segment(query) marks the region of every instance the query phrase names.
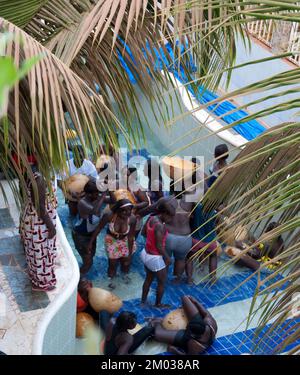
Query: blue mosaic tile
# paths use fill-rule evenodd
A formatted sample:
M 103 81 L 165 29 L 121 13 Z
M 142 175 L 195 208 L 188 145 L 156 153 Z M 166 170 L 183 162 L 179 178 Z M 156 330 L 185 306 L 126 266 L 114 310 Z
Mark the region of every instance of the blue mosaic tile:
M 241 345 L 241 342 L 239 338 L 234 336 L 231 338 L 231 342 L 233 346 L 236 346 Z
M 211 348 L 211 350 L 215 350 L 216 351 L 225 349 L 225 348 L 222 342 L 220 341 L 222 340 L 216 340 Z
M 14 222 L 10 214 L 10 212 L 8 208 L 1 208 L 0 211 L 0 229 L 3 229 L 14 228 L 15 226 Z
M 144 323 L 146 317 L 163 317 L 170 311 L 181 306 L 181 298 L 183 295 L 190 294 L 200 301 L 207 308 L 232 302 L 241 301 L 252 297 L 257 288 L 258 283 L 257 275 L 253 275 L 252 271 L 241 267 L 239 272 L 229 276 L 224 276 L 219 279 L 215 285 L 211 286 L 204 282 L 197 285 L 189 286 L 183 282 L 178 285 L 171 284 L 172 274 L 172 267 L 170 267 L 168 273 L 168 281 L 166 285 L 163 302 L 171 305 L 171 309 L 158 309 L 148 305 L 141 307 L 139 298 L 125 300 L 122 309 L 131 311 L 135 313 L 140 324 Z M 254 348 L 253 342 L 257 342 L 259 338 L 255 337 L 255 329 L 251 329 L 244 332 L 239 332 L 229 335 L 217 338 L 211 347 L 202 354 L 205 355 L 239 355 L 245 353 L 250 353 Z M 96 254 L 93 265 L 86 277 L 96 283 L 102 282 L 102 280 L 107 280 L 107 270 L 108 262 L 104 250 L 104 242 L 105 230 L 98 237 Z M 295 322 L 287 322 L 289 323 L 273 332 L 270 338 L 266 339 L 260 344 L 260 349 L 255 351 L 255 354 L 271 354 L 275 347 L 281 343 L 289 329 L 295 327 Z M 145 271 L 140 259 L 140 254 L 145 244 L 145 239 L 139 235 L 137 242 L 137 250 L 133 257 L 131 270 L 144 278 L 145 276 Z M 66 233 L 66 235 L 72 247 L 74 247 L 71 235 L 72 222 L 69 216 L 67 205 L 63 205 L 57 209 Z M 266 284 L 261 287 L 261 291 L 265 290 L 271 284 L 282 279 L 281 275 L 277 275 L 269 280 Z M 155 295 L 155 290 L 157 283 L 153 282 L 148 299 L 148 303 L 154 303 Z M 147 157 L 150 155 L 144 150 L 140 150 L 137 154 Z M 75 250 L 74 253 L 80 265 L 81 263 L 81 258 Z M 267 273 L 261 275 L 261 280 L 270 275 Z M 282 289 L 286 287 L 287 283 L 276 289 Z M 172 353 L 164 352 L 160 355 L 169 355 Z M 268 329 L 272 325 L 269 325 L 260 335 Z M 244 284 L 235 290 L 242 282 Z M 1 241 L 0 243 L 0 254 L 1 252 Z
M 230 350 L 230 353 L 233 355 L 240 355 L 241 354 L 238 348 L 234 347 L 233 346 Z

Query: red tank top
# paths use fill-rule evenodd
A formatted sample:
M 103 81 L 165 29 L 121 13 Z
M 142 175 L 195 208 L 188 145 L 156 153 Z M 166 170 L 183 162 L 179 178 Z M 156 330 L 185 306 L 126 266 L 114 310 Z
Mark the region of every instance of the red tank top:
M 152 224 L 153 219 L 149 219 L 147 223 L 147 234 L 146 243 L 145 247 L 148 254 L 155 255 L 161 255 L 160 251 L 157 249 L 156 244 L 155 232 L 155 228 L 158 223 L 156 223 L 152 226 L 150 226 L 150 222 Z M 166 229 L 163 239 L 163 247 L 165 247 L 166 239 L 168 232 Z

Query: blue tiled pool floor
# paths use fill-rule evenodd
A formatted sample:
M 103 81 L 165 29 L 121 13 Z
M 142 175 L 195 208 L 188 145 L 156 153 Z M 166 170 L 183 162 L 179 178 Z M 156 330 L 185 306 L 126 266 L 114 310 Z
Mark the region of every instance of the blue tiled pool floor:
M 171 309 L 158 309 L 153 307 L 156 283 L 152 285 L 148 298 L 149 305 L 141 307 L 140 302 L 141 292 L 145 274 L 139 255 L 144 245 L 144 239 L 139 237 L 137 242 L 138 248 L 133 258 L 130 276 L 132 280 L 129 285 L 124 284 L 119 276 L 116 280 L 117 286 L 114 291 L 124 302 L 122 309 L 135 312 L 139 323 L 144 324 L 146 317 L 163 317 L 170 311 L 181 306 L 181 296 L 189 294 L 197 298 L 214 316 L 214 311 L 218 313 L 218 317 L 227 318 L 218 320 L 218 333 L 214 344 L 203 354 L 214 355 L 223 355 L 246 354 L 254 352 L 261 354 L 272 354 L 275 348 L 281 341 L 287 331 L 286 326 L 282 331 L 278 330 L 270 337 L 260 345 L 259 350 L 255 350 L 254 340 L 255 326 L 248 329 L 243 321 L 247 318 L 251 299 L 258 285 L 257 275 L 250 278 L 252 272 L 247 269 L 234 265 L 219 277 L 217 283 L 211 286 L 204 281 L 192 286 L 187 285 L 184 281 L 178 285 L 172 284 L 172 267 L 170 267 L 168 280 L 162 302 L 172 305 Z M 92 268 L 86 276 L 96 286 L 108 289 L 107 268 L 107 259 L 104 252 L 103 237 L 103 232 L 98 238 L 96 254 Z M 66 235 L 73 250 L 74 246 L 71 234 L 71 221 L 67 207 L 63 202 L 62 194 L 58 191 L 60 205 L 58 209 L 59 216 L 65 229 Z M 167 354 L 166 348 L 160 344 L 151 354 Z M 195 279 L 201 280 L 207 273 L 207 264 L 205 268 Z M 289 324 L 299 327 L 300 321 L 293 320 Z M 227 259 L 223 254 L 218 264 L 223 264 Z M 81 260 L 76 250 L 73 251 L 80 264 Z M 282 277 L 277 275 L 272 281 L 277 281 Z M 260 275 L 262 280 L 268 275 Z M 246 280 L 243 285 L 238 288 L 236 287 Z M 142 352 L 147 353 L 146 346 Z M 270 284 L 269 281 L 263 288 Z

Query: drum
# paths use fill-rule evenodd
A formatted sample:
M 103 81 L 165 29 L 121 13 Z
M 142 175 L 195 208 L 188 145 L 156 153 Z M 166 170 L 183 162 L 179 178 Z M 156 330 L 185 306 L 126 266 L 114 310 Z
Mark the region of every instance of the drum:
M 188 160 L 185 160 L 181 158 L 176 156 L 177 157 L 164 157 L 162 161 L 163 168 L 165 173 L 172 179 L 177 179 L 183 177 L 187 178 L 192 176 L 196 169 L 196 164 Z
M 188 320 L 183 309 L 182 308 L 174 310 L 167 314 L 163 320 L 162 325 L 165 329 L 170 330 L 179 330 L 186 329 L 188 322 Z
M 85 184 L 89 181 L 89 177 L 85 175 L 81 174 L 76 174 L 71 176 L 66 180 L 64 181 L 65 189 L 65 195 L 66 199 L 71 200 L 69 201 L 77 202 L 78 200 L 72 196 L 72 193 L 82 194 L 84 190 Z
M 103 311 L 103 310 L 107 311 L 112 314 L 116 312 L 122 307 L 123 303 L 121 299 L 117 296 L 110 292 L 104 289 L 98 288 L 92 288 L 89 290 L 88 299 L 90 304 L 93 309 L 97 312 Z
M 76 336 L 77 338 L 81 338 L 85 336 L 86 331 L 88 327 L 93 327 L 94 325 L 94 320 L 90 314 L 83 312 L 79 312 L 81 313 L 77 313 L 76 318 Z
M 109 156 L 105 155 L 102 155 L 97 159 L 96 164 L 96 168 L 98 172 L 99 170 L 104 168 L 105 164 L 106 164 L 110 165 L 112 162 L 113 158 Z
M 136 202 L 135 198 L 132 193 L 128 190 L 124 189 L 118 189 L 113 193 L 116 200 L 117 201 L 121 200 L 122 199 L 128 199 L 134 206 L 136 203 Z

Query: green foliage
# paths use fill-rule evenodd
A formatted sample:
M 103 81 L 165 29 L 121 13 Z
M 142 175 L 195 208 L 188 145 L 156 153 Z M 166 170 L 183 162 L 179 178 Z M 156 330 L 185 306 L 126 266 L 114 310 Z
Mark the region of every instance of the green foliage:
M 2 34 L 0 38 L 0 52 L 2 52 L 0 58 L 0 72 L 1 70 L 0 79 L 0 119 L 5 116 L 8 102 L 8 98 L 9 92 L 18 81 L 25 77 L 35 64 L 39 61 L 41 57 L 37 56 L 31 58 L 24 61 L 24 62 L 19 69 L 15 66 L 13 58 L 10 56 L 5 56 L 5 47 L 7 42 L 12 37 L 8 34 Z

